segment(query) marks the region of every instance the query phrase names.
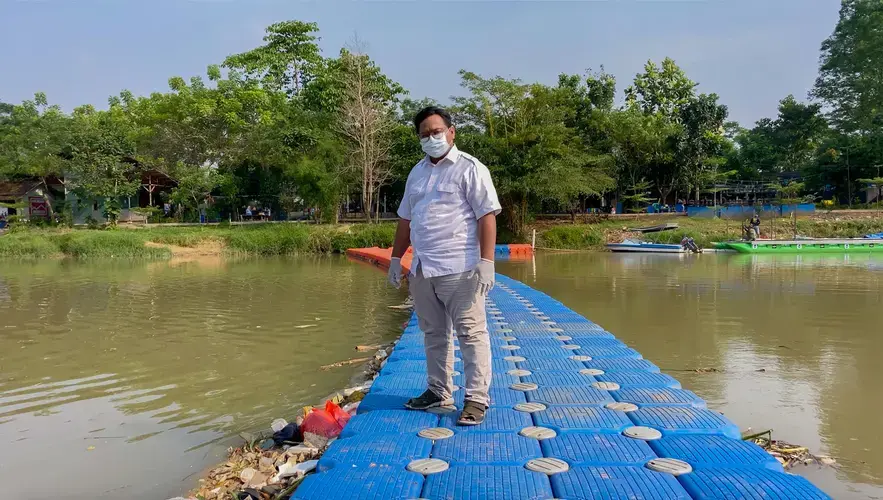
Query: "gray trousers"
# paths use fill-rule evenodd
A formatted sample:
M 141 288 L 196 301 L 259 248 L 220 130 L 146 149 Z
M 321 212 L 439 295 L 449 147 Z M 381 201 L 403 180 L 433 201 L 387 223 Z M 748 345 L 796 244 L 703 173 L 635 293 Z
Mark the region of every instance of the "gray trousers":
M 453 398 L 453 379 L 454 363 L 453 334 L 457 334 L 465 375 L 465 400 L 489 405 L 489 388 L 491 380 L 491 361 L 490 344 L 485 311 L 485 297 L 478 292 L 478 275 L 474 271 L 438 277 L 424 278 L 418 265 L 418 270 L 409 277 L 410 291 L 413 297 L 420 328 L 424 332 L 429 390 L 445 400 Z

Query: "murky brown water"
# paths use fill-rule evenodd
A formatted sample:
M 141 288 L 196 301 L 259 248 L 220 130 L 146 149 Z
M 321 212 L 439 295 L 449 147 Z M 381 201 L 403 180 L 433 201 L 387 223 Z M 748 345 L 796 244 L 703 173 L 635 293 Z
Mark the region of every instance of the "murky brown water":
M 386 307 L 402 301 L 402 294 L 386 288 L 384 274 L 367 265 L 338 258 L 297 259 L 197 264 L 44 263 L 35 265 L 0 262 L 0 473 L 2 498 L 39 499 L 165 499 L 188 491 L 205 467 L 217 462 L 238 431 L 268 428 L 273 417 L 293 417 L 300 408 L 346 386 L 359 369 L 357 365 L 323 372 L 319 366 L 366 355 L 354 351 L 356 344 L 372 344 L 395 339 L 406 316 Z
M 4 497 L 30 499 L 59 498 L 163 499 L 185 492 L 204 468 L 214 463 L 238 431 L 264 428 L 276 416 L 290 416 L 300 407 L 346 385 L 359 368 L 320 371 L 319 366 L 359 356 L 352 347 L 395 338 L 404 317 L 386 307 L 401 301 L 402 293 L 387 289 L 383 272 L 338 257 L 174 264 L 141 264 L 52 262 L 37 264 L 0 263 L 0 477 Z M 775 436 L 836 456 L 841 470 L 798 469 L 836 498 L 883 498 L 883 360 L 883 260 L 864 257 L 760 258 L 706 255 L 695 258 L 598 254 L 539 255 L 533 263 L 501 263 L 498 269 L 552 295 L 612 331 L 746 429 L 775 429 Z M 697 374 L 694 368 L 717 368 L 722 372 Z
M 696 257 L 599 254 L 543 254 L 533 262 L 499 265 L 501 271 L 549 294 L 607 329 L 678 379 L 744 429 L 774 429 L 774 437 L 807 446 L 817 452 L 836 456 L 841 469 L 796 468 L 795 472 L 806 476 L 835 498 L 883 498 L 883 258 L 830 256 L 797 257 L 704 255 Z M 695 368 L 717 368 L 719 373 L 694 373 Z

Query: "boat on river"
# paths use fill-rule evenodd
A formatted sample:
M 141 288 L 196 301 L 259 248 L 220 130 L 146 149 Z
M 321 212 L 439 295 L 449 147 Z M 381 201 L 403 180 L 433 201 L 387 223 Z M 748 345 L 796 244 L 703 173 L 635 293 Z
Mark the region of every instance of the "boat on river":
M 755 240 L 751 241 L 741 240 L 715 243 L 715 249 L 727 249 L 746 254 L 794 254 L 871 253 L 883 253 L 883 242 L 863 238 L 841 239 L 815 238 L 783 240 Z
M 666 223 L 662 224 L 653 226 L 637 228 L 632 228 L 629 230 L 635 232 L 648 233 L 652 233 L 679 229 L 679 225 L 676 223 Z
M 691 252 L 681 244 L 670 244 L 652 243 L 643 241 L 631 240 L 626 240 L 621 243 L 613 243 L 605 245 L 608 249 L 614 252 L 652 253 L 675 253 L 680 254 Z

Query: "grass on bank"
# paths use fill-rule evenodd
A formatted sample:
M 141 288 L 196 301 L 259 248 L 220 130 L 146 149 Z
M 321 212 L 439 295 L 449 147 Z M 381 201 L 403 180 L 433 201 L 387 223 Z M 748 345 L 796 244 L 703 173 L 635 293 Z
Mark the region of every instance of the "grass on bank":
M 147 245 L 147 242 L 192 248 L 213 244 L 232 254 L 262 256 L 291 255 L 301 253 L 325 253 L 342 252 L 349 248 L 392 245 L 395 229 L 394 224 L 320 226 L 297 224 L 262 224 L 245 226 L 212 226 L 123 228 L 108 230 L 37 228 L 20 227 L 0 237 L 0 257 L 34 259 L 64 256 L 83 259 L 98 258 L 149 259 L 166 259 L 172 255 L 168 248 Z
M 686 236 L 692 237 L 701 248 L 711 247 L 714 242 L 724 241 L 741 238 L 741 220 L 699 219 L 680 217 L 673 217 L 665 220 L 617 221 L 606 221 L 595 224 L 575 224 L 563 223 L 547 229 L 538 230 L 537 246 L 541 248 L 579 250 L 602 250 L 607 243 L 618 242 L 627 237 L 637 237 L 647 241 L 659 243 L 678 243 Z M 797 219 L 797 234 L 808 237 L 825 238 L 862 238 L 865 234 L 883 232 L 883 217 L 870 217 L 854 219 L 832 219 L 817 216 Z M 762 219 L 761 231 L 764 238 L 774 236 L 779 239 L 791 239 L 794 235 L 793 222 L 787 218 Z M 677 222 L 680 229 L 658 233 L 640 234 L 629 232 L 628 228 L 656 225 L 665 222 Z
M 19 227 L 0 237 L 0 257 L 30 259 L 65 257 L 81 258 L 166 259 L 172 255 L 169 249 L 146 243 L 193 248 L 211 246 L 214 250 L 242 256 L 273 256 L 306 253 L 341 253 L 350 248 L 373 247 L 391 247 L 394 238 L 395 224 L 326 225 L 288 224 L 261 224 L 238 226 L 155 226 L 109 230 L 38 228 Z M 636 236 L 627 229 L 666 222 L 678 222 L 679 230 L 637 236 L 649 241 L 664 243 L 679 243 L 684 236 L 692 237 L 700 247 L 710 247 L 713 242 L 740 238 L 741 221 L 674 217 L 665 220 L 607 221 L 595 224 L 576 224 L 564 223 L 537 227 L 537 248 L 583 250 L 603 250 L 605 244 Z M 827 219 L 823 217 L 798 219 L 798 233 L 804 236 L 832 238 L 855 238 L 870 233 L 883 232 L 883 217 L 868 217 L 853 219 Z M 789 219 L 763 219 L 761 229 L 765 238 L 774 232 L 777 238 L 792 238 L 794 229 Z
M 0 239 L 0 256 L 8 258 L 29 259 L 34 259 L 51 258 L 61 255 L 60 248 L 43 235 L 27 233 L 20 233 L 5 234 Z

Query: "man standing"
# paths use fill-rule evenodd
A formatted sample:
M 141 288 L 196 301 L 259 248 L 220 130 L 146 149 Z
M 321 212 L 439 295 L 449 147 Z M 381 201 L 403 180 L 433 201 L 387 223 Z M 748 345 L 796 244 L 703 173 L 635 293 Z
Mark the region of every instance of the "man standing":
M 407 180 L 403 199 L 398 210 L 399 220 L 389 273 L 389 282 L 399 288 L 402 279 L 401 258 L 410 244 L 413 248 L 412 270 L 409 282 L 420 327 L 424 333 L 427 364 L 428 388 L 423 394 L 408 401 L 405 407 L 420 410 L 453 405 L 453 333 L 457 335 L 465 373 L 465 404 L 458 420 L 458 425 L 478 425 L 484 420 L 489 401 L 489 389 L 491 378 L 491 353 L 485 313 L 485 298 L 495 283 L 494 258 L 496 234 L 496 216 L 501 209 L 488 169 L 473 157 L 458 150 L 454 144 L 455 130 L 449 112 L 430 105 L 414 117 L 414 125 L 426 156 L 412 169 Z
M 754 239 L 760 239 L 760 229 L 761 221 L 756 211 L 750 220 L 750 226 L 754 234 Z

